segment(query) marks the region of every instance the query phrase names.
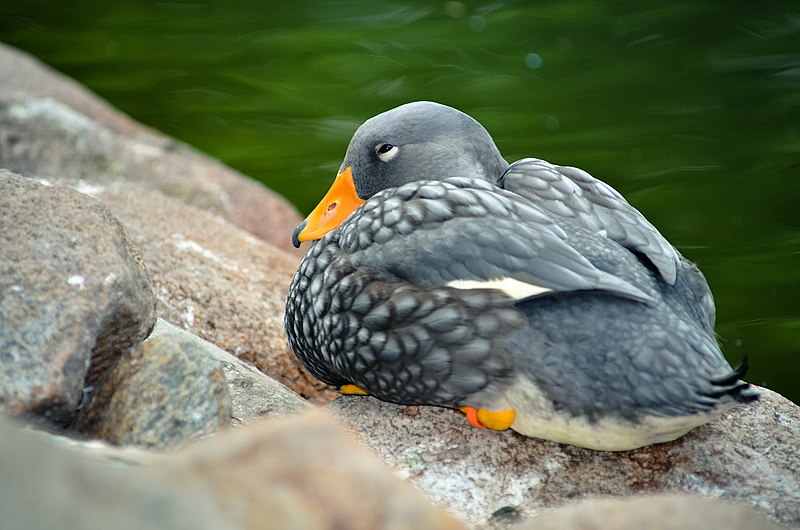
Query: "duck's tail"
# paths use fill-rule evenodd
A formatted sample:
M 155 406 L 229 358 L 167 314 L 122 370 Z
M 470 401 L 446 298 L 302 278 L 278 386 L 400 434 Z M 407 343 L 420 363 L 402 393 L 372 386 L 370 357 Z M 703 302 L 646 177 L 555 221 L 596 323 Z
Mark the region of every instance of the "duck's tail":
M 714 387 L 712 391 L 705 393 L 706 396 L 718 399 L 728 396 L 732 397 L 736 401 L 742 403 L 749 403 L 759 399 L 760 393 L 756 390 L 748 383 L 742 380 L 749 368 L 747 357 L 745 355 L 738 367 L 729 373 L 709 380 Z

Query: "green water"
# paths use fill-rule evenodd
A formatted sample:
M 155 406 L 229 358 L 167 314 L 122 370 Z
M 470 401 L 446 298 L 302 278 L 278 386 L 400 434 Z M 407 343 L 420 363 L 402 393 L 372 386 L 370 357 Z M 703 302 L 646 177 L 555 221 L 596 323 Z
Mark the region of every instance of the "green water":
M 717 297 L 719 338 L 732 364 L 748 354 L 752 368 L 748 378 L 800 403 L 800 6 L 795 2 L 617 2 L 612 5 L 587 1 L 478 3 L 472 2 L 305 2 L 273 4 L 242 0 L 223 2 L 46 2 L 38 0 L 4 0 L 0 5 L 0 40 L 26 50 L 82 82 L 137 119 L 200 148 L 285 195 L 303 212 L 310 210 L 331 182 L 353 130 L 367 117 L 410 100 L 430 99 L 456 106 L 476 117 L 489 129 L 509 161 L 529 155 L 584 168 L 623 192 L 682 252 L 702 267 Z

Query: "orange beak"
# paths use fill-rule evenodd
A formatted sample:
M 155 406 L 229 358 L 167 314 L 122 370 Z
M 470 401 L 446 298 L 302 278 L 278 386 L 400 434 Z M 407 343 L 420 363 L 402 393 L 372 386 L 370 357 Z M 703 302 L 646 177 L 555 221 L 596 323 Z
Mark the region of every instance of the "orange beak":
M 323 199 L 301 224 L 294 231 L 292 239 L 294 247 L 299 247 L 301 242 L 319 239 L 326 234 L 340 225 L 353 211 L 366 202 L 357 196 L 350 165 L 337 175 L 333 184 Z

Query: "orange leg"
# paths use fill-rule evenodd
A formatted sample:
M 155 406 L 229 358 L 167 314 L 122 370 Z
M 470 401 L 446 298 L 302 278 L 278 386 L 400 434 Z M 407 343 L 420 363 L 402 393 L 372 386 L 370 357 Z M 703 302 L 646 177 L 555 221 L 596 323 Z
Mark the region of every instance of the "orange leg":
M 469 424 L 473 427 L 478 428 L 487 428 L 477 419 L 477 410 L 473 407 L 468 406 L 464 407 L 461 407 L 460 410 L 465 413 L 467 419 Z

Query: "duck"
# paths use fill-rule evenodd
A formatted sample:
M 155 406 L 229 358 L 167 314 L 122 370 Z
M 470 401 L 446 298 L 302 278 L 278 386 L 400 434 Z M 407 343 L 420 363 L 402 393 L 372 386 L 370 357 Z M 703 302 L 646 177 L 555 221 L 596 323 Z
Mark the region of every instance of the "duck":
M 507 163 L 487 130 L 468 114 L 440 103 L 420 101 L 405 104 L 370 118 L 355 131 L 330 190 L 292 234 L 293 246 L 311 243 L 292 280 L 285 304 L 285 326 L 291 351 L 313 376 L 349 395 L 367 395 L 397 404 L 446 407 L 464 413 L 470 426 L 501 431 L 510 429 L 522 435 L 600 451 L 624 451 L 674 440 L 737 406 L 757 400 L 760 394 L 745 381 L 747 358 L 734 370 L 720 351 L 714 330 L 716 308 L 705 276 L 614 188 L 580 169 L 531 158 Z

